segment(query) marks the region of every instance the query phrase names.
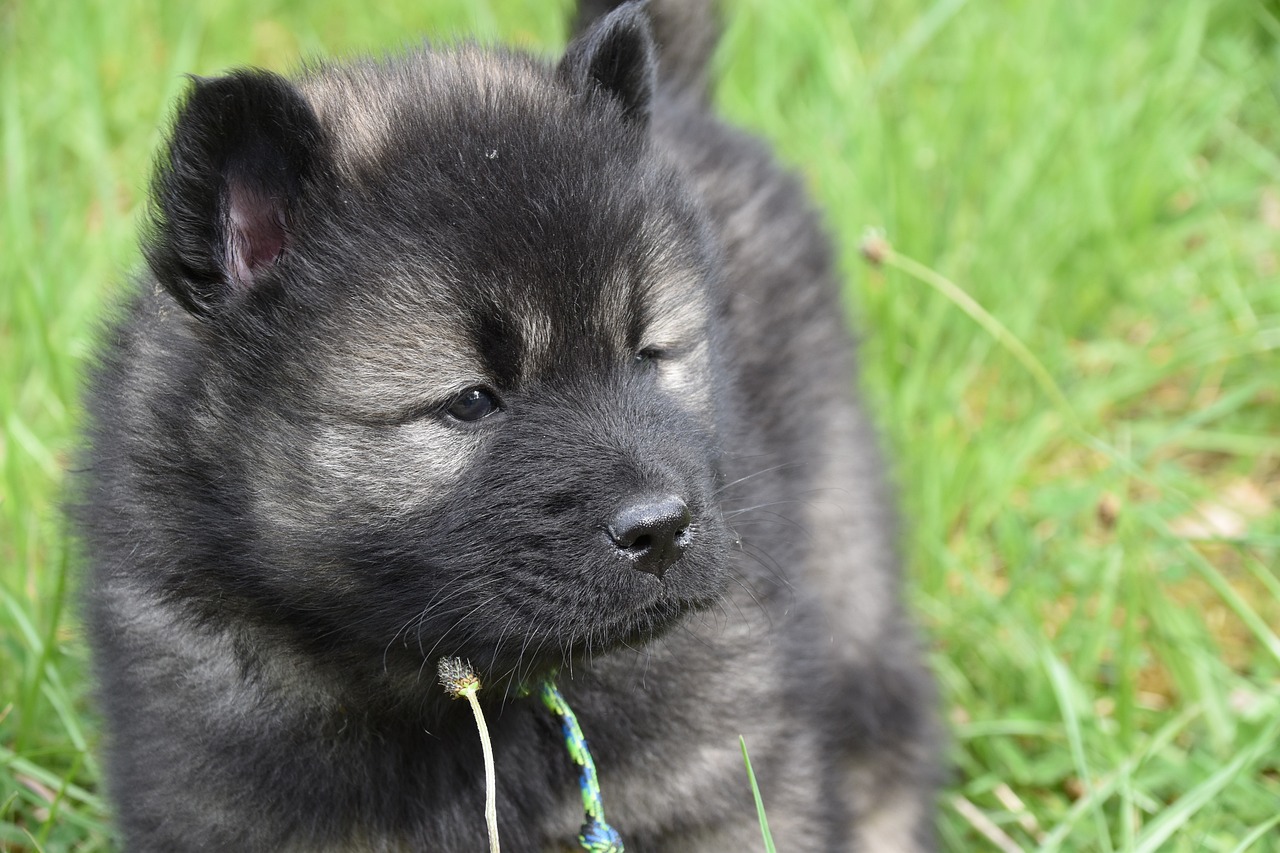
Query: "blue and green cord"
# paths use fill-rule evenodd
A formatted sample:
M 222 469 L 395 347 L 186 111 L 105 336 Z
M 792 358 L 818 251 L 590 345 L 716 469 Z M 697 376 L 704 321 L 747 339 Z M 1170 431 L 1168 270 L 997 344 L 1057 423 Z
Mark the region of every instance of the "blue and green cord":
M 548 679 L 541 683 L 540 696 L 545 706 L 560 718 L 563 734 L 570 757 L 580 768 L 579 782 L 586 820 L 577 837 L 582 848 L 589 853 L 624 853 L 623 841 L 617 831 L 605 821 L 602 797 L 594 762 L 581 729 L 573 712 L 552 680 Z

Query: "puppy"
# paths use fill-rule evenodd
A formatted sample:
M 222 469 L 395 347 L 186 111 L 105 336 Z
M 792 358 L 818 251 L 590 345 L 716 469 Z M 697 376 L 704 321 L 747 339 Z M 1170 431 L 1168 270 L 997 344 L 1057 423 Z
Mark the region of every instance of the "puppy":
M 764 146 L 708 115 L 706 66 L 716 27 L 705 2 L 585 3 L 566 54 L 555 64 L 516 52 L 460 46 L 310 68 L 295 80 L 252 70 L 192 83 L 157 167 L 144 273 L 104 336 L 93 375 L 78 517 L 90 565 L 85 604 L 106 721 L 108 784 L 128 851 L 471 851 L 483 847 L 483 773 L 471 714 L 434 683 L 438 658 L 463 657 L 479 672 L 496 754 L 500 836 L 506 851 L 574 850 L 583 812 L 556 720 L 526 690 L 552 676 L 577 714 L 594 754 L 611 821 L 633 852 L 757 850 L 759 831 L 737 737 L 746 736 L 774 834 L 787 851 L 928 850 L 936 769 L 931 688 L 900 605 L 892 507 L 874 437 L 851 389 L 855 371 L 828 240 L 798 180 L 778 167 Z

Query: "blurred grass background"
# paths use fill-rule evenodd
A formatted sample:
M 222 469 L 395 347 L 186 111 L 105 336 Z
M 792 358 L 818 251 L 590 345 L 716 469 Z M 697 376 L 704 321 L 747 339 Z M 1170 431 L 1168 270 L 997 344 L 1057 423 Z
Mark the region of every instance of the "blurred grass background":
M 718 102 L 730 118 L 767 136 L 808 179 L 842 245 L 851 306 L 864 337 L 862 378 L 896 460 L 908 525 L 912 603 L 920 615 L 945 700 L 954 772 L 939 808 L 947 850 L 1217 851 L 1280 850 L 1280 134 L 1280 4 L 1272 0 L 1083 3 L 1079 0 L 728 0 Z M 551 54 L 563 44 L 567 0 L 391 0 L 372 7 L 343 0 L 211 2 L 0 0 L 0 139 L 4 160 L 0 250 L 0 850 L 110 850 L 82 640 L 74 613 L 75 557 L 57 507 L 78 417 L 78 383 L 99 316 L 139 259 L 134 238 L 151 159 L 186 73 L 210 74 L 244 63 L 288 71 L 300 57 L 386 49 L 427 34 L 495 37 Z

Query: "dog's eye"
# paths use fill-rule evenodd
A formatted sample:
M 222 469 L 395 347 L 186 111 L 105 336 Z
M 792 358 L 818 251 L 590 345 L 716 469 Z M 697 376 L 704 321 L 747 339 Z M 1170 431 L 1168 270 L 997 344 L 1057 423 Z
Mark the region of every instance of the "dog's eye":
M 449 415 L 457 420 L 467 422 L 477 421 L 491 414 L 500 408 L 499 402 L 493 393 L 482 387 L 472 387 L 463 391 L 452 400 L 446 411 Z
M 658 347 L 645 347 L 638 352 L 635 357 L 635 361 L 639 364 L 644 365 L 649 365 L 666 357 L 668 352 Z

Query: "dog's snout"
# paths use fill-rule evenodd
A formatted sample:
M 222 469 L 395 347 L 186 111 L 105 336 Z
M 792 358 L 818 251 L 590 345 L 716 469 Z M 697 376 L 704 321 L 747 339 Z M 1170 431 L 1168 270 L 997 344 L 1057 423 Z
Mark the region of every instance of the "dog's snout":
M 667 569 L 683 554 L 692 517 L 686 502 L 676 495 L 647 496 L 630 502 L 617 511 L 606 527 L 607 532 L 615 547 L 632 560 L 635 569 L 662 577 Z

